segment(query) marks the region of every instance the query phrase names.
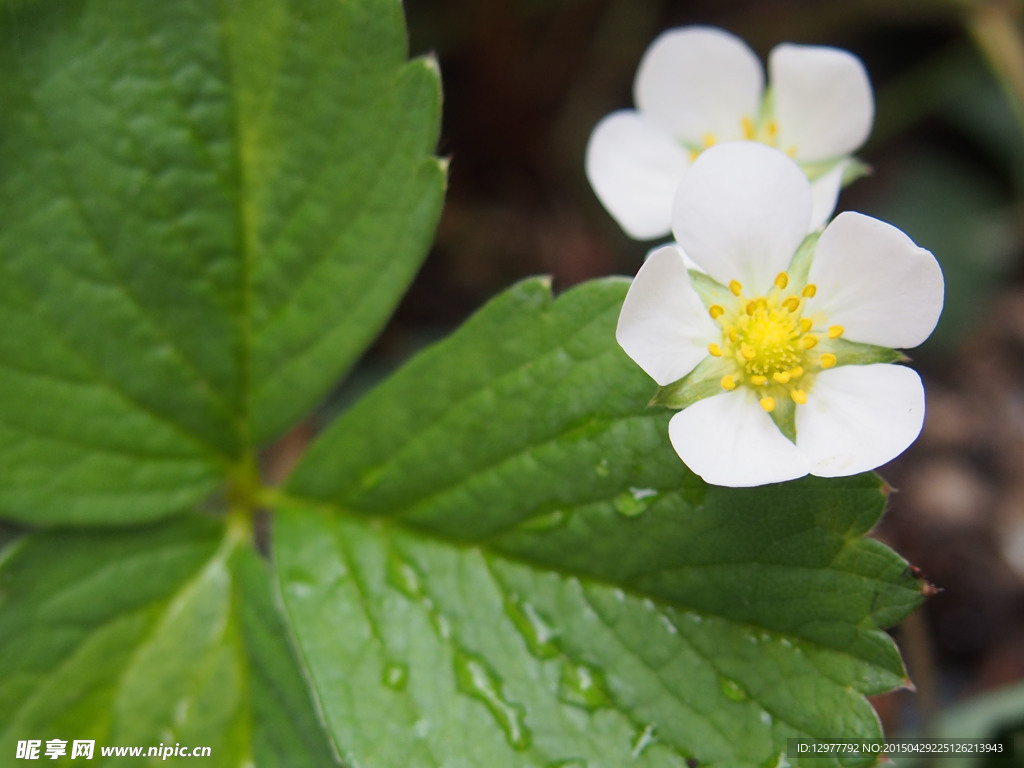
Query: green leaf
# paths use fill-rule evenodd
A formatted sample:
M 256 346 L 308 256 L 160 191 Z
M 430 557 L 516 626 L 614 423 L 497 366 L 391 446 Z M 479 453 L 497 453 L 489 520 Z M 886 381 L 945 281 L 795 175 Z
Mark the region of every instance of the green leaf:
M 137 521 L 188 508 L 211 492 L 226 470 L 309 411 L 372 340 L 420 264 L 439 212 L 445 173 L 432 153 L 440 120 L 437 70 L 429 60 L 408 61 L 400 4 L 395 0 L 338 1 L 254 0 L 240 3 L 179 0 L 172 2 L 56 1 L 12 6 L 0 18 L 0 311 L 0 514 L 34 522 Z
M 659 386 L 650 404 L 681 410 L 703 399 L 722 394 L 723 390 L 721 380 L 726 375 L 735 373 L 735 365 L 733 361 L 717 357 L 707 356 L 697 366 L 681 379 L 665 386 Z
M 0 664 L 6 676 L 0 691 L 0 754 L 14 755 L 18 739 L 64 739 L 70 745 L 74 739 L 95 740 L 95 758 L 100 759 L 100 746 L 210 746 L 209 766 L 237 766 L 249 759 L 257 765 L 335 765 L 299 671 L 289 651 L 284 628 L 271 601 L 266 568 L 251 551 L 240 546 L 235 534 L 208 520 L 185 518 L 180 521 L 126 532 L 57 532 L 35 535 L 12 546 L 0 567 Z
M 665 410 L 645 408 L 653 385 L 614 344 L 614 325 L 628 284 L 619 279 L 588 283 L 554 301 L 542 280 L 520 284 L 493 301 L 451 338 L 420 356 L 335 423 L 316 443 L 287 486 L 276 525 L 275 560 L 287 615 L 337 749 L 349 763 L 398 767 L 412 762 L 499 766 L 680 765 L 777 765 L 790 737 L 881 736 L 877 718 L 864 697 L 907 682 L 898 651 L 881 628 L 898 620 L 921 602 L 921 586 L 897 555 L 864 535 L 881 515 L 885 499 L 880 481 L 872 475 L 737 490 L 707 486 L 684 468 L 667 443 Z

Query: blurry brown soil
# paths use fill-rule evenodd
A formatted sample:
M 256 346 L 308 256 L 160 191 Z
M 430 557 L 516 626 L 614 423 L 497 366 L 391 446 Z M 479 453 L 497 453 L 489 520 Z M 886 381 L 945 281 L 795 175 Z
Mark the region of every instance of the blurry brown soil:
M 940 371 L 926 375 L 927 414 L 921 438 L 905 454 L 880 472 L 898 491 L 891 497 L 889 510 L 875 534 L 923 571 L 923 576 L 940 590 L 897 634 L 918 693 L 898 695 L 875 703 L 894 727 L 911 711 L 914 718 L 928 715 L 954 700 L 1024 679 L 1024 289 L 1010 288 L 993 302 L 980 326 L 966 337 Z

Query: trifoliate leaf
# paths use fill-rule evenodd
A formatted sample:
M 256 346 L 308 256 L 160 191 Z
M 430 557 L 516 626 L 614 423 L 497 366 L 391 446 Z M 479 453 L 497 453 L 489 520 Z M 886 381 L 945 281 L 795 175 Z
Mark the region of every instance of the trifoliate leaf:
M 277 519 L 275 557 L 286 611 L 337 750 L 350 764 L 397 768 L 412 763 L 476 766 L 697 765 L 743 766 L 784 764 L 787 737 L 881 736 L 877 717 L 864 697 L 905 683 L 905 672 L 894 644 L 880 628 L 897 621 L 921 601 L 921 586 L 894 552 L 863 536 L 878 519 L 886 500 L 879 480 L 871 475 L 744 489 L 708 487 L 682 466 L 667 441 L 667 411 L 646 406 L 653 385 L 614 344 L 614 327 L 627 283 L 611 280 L 586 284 L 553 301 L 543 281 L 523 282 L 493 301 L 451 338 L 422 354 L 322 434 L 290 482 Z
M 207 520 L 188 519 L 128 532 L 57 532 L 34 535 L 13 545 L 0 565 L 0 661 L 5 674 L 0 694 L 0 754 L 14 756 L 18 740 L 64 739 L 70 748 L 74 740 L 95 740 L 94 759 L 101 759 L 100 747 L 171 745 L 211 747 L 203 763 L 213 766 L 280 766 L 288 763 L 312 766 L 336 765 L 271 599 L 265 566 L 229 532 Z
M 444 171 L 431 154 L 439 124 L 439 89 L 436 68 L 427 60 L 408 62 L 400 4 L 394 0 L 352 2 L 287 0 L 138 2 L 56 0 L 13 5 L 0 16 L 0 410 L 0 514 L 35 522 L 137 521 L 189 508 L 259 444 L 286 429 L 311 408 L 375 336 L 419 266 L 439 211 Z

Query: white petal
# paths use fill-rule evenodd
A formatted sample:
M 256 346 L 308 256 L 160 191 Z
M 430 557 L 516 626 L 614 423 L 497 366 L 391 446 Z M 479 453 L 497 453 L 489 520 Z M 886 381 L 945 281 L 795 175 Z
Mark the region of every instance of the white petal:
M 743 283 L 746 294 L 756 295 L 769 289 L 777 274 L 787 267 L 796 249 L 809 231 L 812 203 L 810 185 L 802 170 L 786 155 L 765 145 L 753 142 L 734 142 L 715 146 L 701 154 L 682 180 L 675 199 L 673 214 L 673 233 L 684 251 L 709 274 L 724 285 L 735 279 Z
M 796 409 L 797 446 L 811 461 L 811 474 L 828 477 L 851 475 L 878 467 L 902 453 L 917 437 L 921 430 L 925 411 L 924 391 L 920 378 L 913 370 L 899 365 L 877 364 L 864 366 L 843 366 L 821 372 L 817 377 L 805 404 Z
M 924 341 L 935 327 L 943 304 L 944 282 L 939 264 L 930 252 L 915 245 L 908 236 L 891 225 L 858 213 L 843 212 L 826 228 L 818 242 L 808 279 L 817 285 L 818 293 L 810 306 L 813 311 L 825 311 L 829 323 L 845 327 L 844 339 L 896 348 L 914 347 Z
M 842 184 L 843 175 L 850 162 L 841 160 L 835 167 L 811 182 L 812 200 L 812 217 L 811 225 L 812 229 L 818 229 L 826 223 L 835 209 Z
M 616 339 L 627 355 L 661 386 L 677 381 L 688 373 L 708 355 L 707 344 L 721 334 L 691 284 L 681 253 L 674 245 L 667 245 L 653 252 L 645 262 L 631 284 L 618 320 Z
M 860 59 L 845 51 L 828 47 L 783 44 L 776 47 L 769 56 L 769 69 L 778 131 L 778 146 L 785 150 L 795 148 L 795 157 L 801 161 L 811 162 L 840 157 L 851 153 L 863 144 L 870 132 L 874 114 L 874 104 L 870 81 Z
M 684 265 L 688 271 L 698 271 L 706 274 L 706 272 L 683 251 L 677 243 L 670 242 L 657 245 L 648 250 L 644 258 L 645 262 L 656 252 L 667 246 L 673 246 L 678 250 L 683 260 Z
M 747 487 L 795 479 L 809 473 L 809 462 L 778 429 L 770 417 L 761 407 L 754 392 L 744 388 L 701 400 L 673 416 L 669 424 L 669 435 L 674 449 L 687 466 L 709 483 L 726 486 Z
M 595 127 L 587 146 L 585 164 L 587 176 L 598 198 L 627 234 L 636 239 L 649 239 L 669 234 L 673 199 L 679 182 L 690 163 L 688 152 L 682 149 L 666 131 L 635 111 L 619 111 L 607 116 Z
M 742 138 L 743 117 L 756 119 L 761 102 L 764 84 L 763 68 L 758 58 L 742 40 L 722 30 L 706 27 L 692 26 L 670 30 L 659 36 L 646 51 L 639 66 L 634 86 L 635 102 L 640 111 L 650 116 L 664 126 L 679 140 L 697 145 L 702 144 L 706 135 L 711 133 L 719 141 Z

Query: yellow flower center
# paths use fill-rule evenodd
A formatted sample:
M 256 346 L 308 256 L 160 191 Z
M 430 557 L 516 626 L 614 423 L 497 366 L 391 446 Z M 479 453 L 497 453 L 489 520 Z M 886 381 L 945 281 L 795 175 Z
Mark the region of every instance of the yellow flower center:
M 817 350 L 821 335 L 837 340 L 845 330 L 839 325 L 825 326 L 822 313 L 811 314 L 807 312 L 807 302 L 816 295 L 816 285 L 807 283 L 799 292 L 787 291 L 789 280 L 787 273 L 780 273 L 775 280 L 773 289 L 765 295 L 751 298 L 744 297 L 742 285 L 734 279 L 728 287 L 735 298 L 728 307 L 713 303 L 708 309 L 709 315 L 722 329 L 721 341 L 708 344 L 709 355 L 734 364 L 734 371 L 722 377 L 720 384 L 722 388 L 730 391 L 744 384 L 757 392 L 762 407 L 769 412 L 775 409 L 780 397 L 790 398 L 797 405 L 807 403 L 807 394 L 818 371 L 835 366 L 839 361 L 834 353 Z
M 768 377 L 786 373 L 801 362 L 801 342 L 802 334 L 796 317 L 785 308 L 768 305 L 767 299 L 761 298 L 750 303 L 747 309 L 738 319 L 735 326 L 738 346 L 746 373 L 750 376 L 758 375 Z
M 740 123 L 741 137 L 745 140 L 758 142 L 775 148 L 782 149 L 790 158 L 795 158 L 798 149 L 793 145 L 783 148 L 778 146 L 778 122 L 774 119 L 770 119 L 759 125 L 755 124 L 754 119 L 749 116 L 743 116 Z M 701 138 L 701 147 L 690 147 L 690 157 L 692 163 L 703 151 L 718 143 L 719 138 L 715 133 L 707 132 Z

